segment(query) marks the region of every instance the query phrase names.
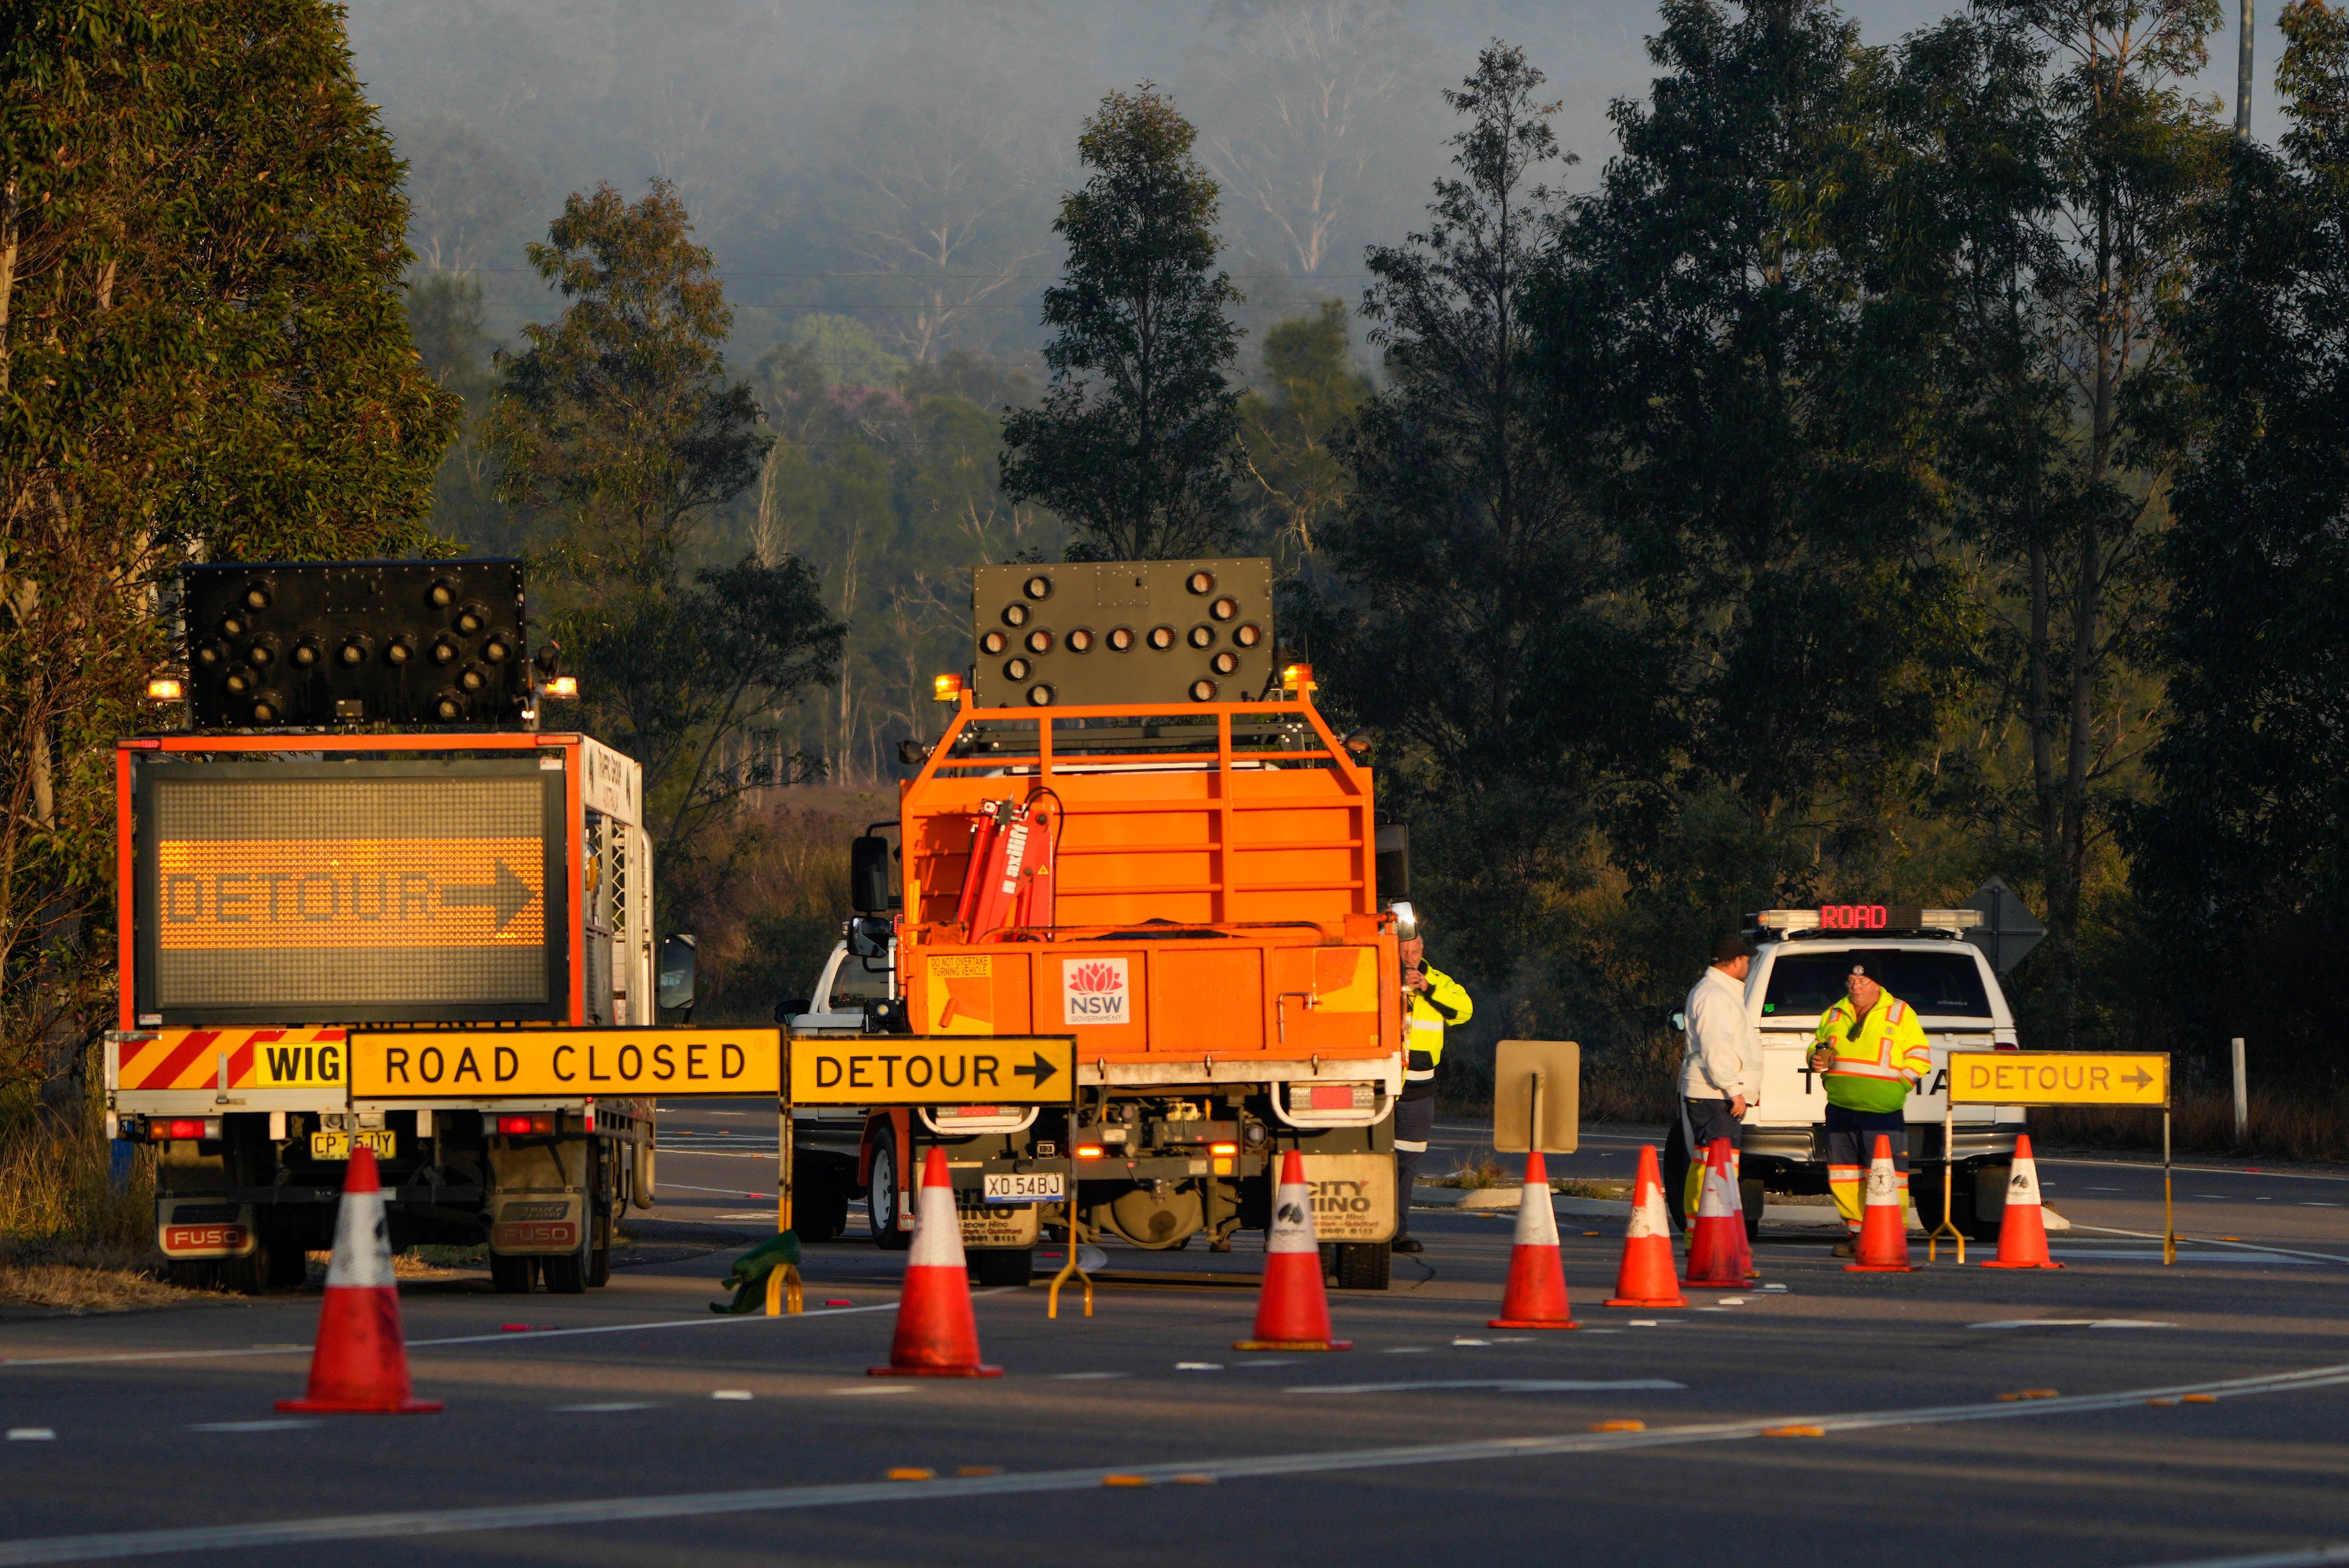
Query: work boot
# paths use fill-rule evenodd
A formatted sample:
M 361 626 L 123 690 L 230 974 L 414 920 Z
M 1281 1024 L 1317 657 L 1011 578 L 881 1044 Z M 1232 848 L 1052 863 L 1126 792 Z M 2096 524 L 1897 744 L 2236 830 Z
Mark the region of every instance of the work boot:
M 1410 1254 L 1417 1254 L 1424 1252 L 1423 1243 L 1415 1237 L 1405 1235 L 1395 1238 L 1392 1244 L 1392 1252 L 1396 1253 Z
M 1840 1258 L 1848 1258 L 1856 1255 L 1856 1243 L 1853 1240 L 1847 1239 L 1834 1247 L 1832 1255 Z

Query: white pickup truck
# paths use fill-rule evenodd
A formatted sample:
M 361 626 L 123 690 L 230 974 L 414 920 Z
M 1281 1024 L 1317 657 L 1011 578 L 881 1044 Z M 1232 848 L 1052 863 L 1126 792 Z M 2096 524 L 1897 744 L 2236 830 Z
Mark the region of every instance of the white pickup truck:
M 1929 910 L 1881 905 L 1833 905 L 1814 909 L 1764 911 L 1751 918 L 1747 935 L 1757 946 L 1745 985 L 1746 1006 L 1764 1046 L 1761 1101 L 1745 1113 L 1740 1185 L 1749 1232 L 1757 1231 L 1766 1193 L 1824 1194 L 1827 1190 L 1824 1088 L 1806 1063 L 1820 1016 L 1842 994 L 1854 960 L 1865 961 L 1890 994 L 1915 1008 L 1926 1031 L 1934 1064 L 1933 1076 L 1907 1102 L 1911 1202 L 1929 1227 L 1940 1220 L 1948 1057 L 1951 1051 L 2018 1049 L 2014 1018 L 1990 960 L 1963 935 L 1982 919 L 1975 910 Z M 2024 1128 L 2021 1107 L 1960 1107 L 1952 1129 L 1951 1218 L 1972 1239 L 1996 1240 L 2016 1137 Z M 1676 1119 L 1668 1132 L 1664 1172 L 1668 1191 L 1682 1191 L 1688 1158 L 1684 1130 Z

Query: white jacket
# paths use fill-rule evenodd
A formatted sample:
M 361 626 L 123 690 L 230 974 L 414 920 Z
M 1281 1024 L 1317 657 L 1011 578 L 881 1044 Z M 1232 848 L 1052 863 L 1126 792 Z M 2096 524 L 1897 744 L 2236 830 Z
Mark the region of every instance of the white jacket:
M 1684 1098 L 1705 1099 L 1724 1099 L 1742 1095 L 1751 1106 L 1759 1102 L 1763 1058 L 1759 1033 L 1748 1016 L 1744 984 L 1710 965 L 1688 995 L 1685 1006 L 1687 1045 L 1681 1086 Z

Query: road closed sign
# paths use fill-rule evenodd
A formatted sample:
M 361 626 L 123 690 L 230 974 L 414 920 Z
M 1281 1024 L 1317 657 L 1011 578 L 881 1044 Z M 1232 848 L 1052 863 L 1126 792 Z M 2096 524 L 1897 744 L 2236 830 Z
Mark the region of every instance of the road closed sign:
M 1952 1104 L 2031 1105 L 2115 1105 L 2166 1109 L 2169 1100 L 2169 1058 L 2166 1053 L 2013 1052 L 1952 1052 L 1949 1056 L 1949 1099 Z
M 781 1030 L 770 1027 L 722 1027 L 352 1031 L 347 1041 L 353 1100 L 523 1097 L 561 1099 L 589 1096 L 772 1096 L 781 1088 Z
M 979 1103 L 1031 1104 L 1069 1103 L 1073 1097 L 1075 1045 L 1071 1038 L 1049 1037 L 885 1036 L 838 1037 L 794 1036 L 790 1044 L 790 1102 L 795 1106 L 918 1106 Z

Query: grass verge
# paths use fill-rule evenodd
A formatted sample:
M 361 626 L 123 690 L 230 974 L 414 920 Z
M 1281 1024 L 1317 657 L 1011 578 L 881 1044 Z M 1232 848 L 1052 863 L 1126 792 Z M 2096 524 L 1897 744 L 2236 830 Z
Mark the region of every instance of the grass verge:
M 165 1305 L 191 1295 L 160 1281 L 163 1261 L 153 1238 L 153 1161 L 144 1150 L 135 1155 L 125 1181 L 118 1187 L 111 1168 L 111 1147 L 95 1116 L 80 1130 L 67 1131 L 45 1126 L 28 1115 L 0 1123 L 0 1304 L 72 1311 L 108 1311 Z

